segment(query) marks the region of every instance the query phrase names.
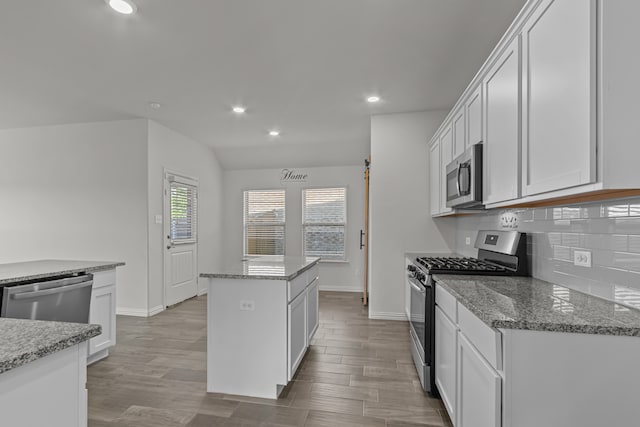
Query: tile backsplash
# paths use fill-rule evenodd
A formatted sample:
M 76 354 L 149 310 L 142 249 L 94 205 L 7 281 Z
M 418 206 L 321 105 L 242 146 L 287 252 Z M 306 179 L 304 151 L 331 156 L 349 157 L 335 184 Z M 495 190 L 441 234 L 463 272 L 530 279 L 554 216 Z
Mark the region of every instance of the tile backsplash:
M 477 251 L 473 246 L 478 230 L 517 230 L 528 234 L 528 253 L 532 276 L 640 309 L 640 198 L 620 200 L 597 202 L 586 204 L 525 209 L 494 210 L 457 218 L 456 253 L 467 256 L 477 256 Z M 575 266 L 573 262 L 575 250 L 591 251 L 592 267 Z M 467 237 L 471 237 L 471 245 L 466 244 Z

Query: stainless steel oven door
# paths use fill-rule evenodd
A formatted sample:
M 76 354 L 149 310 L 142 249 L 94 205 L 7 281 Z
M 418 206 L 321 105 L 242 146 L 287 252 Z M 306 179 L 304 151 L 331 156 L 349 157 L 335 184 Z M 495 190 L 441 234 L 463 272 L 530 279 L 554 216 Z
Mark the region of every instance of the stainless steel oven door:
M 410 288 L 411 288 L 410 301 L 410 325 L 414 335 L 417 340 L 416 345 L 421 356 L 424 361 L 425 355 L 425 345 L 426 335 L 425 331 L 426 323 L 426 294 L 427 290 L 423 284 L 413 278 L 409 278 Z

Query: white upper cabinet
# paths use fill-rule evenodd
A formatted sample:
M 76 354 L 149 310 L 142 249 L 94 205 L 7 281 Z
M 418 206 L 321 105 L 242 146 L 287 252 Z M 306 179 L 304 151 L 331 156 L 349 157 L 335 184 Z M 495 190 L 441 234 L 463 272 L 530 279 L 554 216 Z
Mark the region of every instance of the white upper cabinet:
M 482 85 L 478 84 L 476 90 L 471 93 L 465 104 L 466 120 L 466 141 L 465 148 L 467 148 L 478 143 L 482 142 L 483 117 L 482 112 Z
M 447 182 L 445 174 L 447 165 L 453 160 L 453 128 L 451 122 L 443 131 L 440 137 L 440 171 L 439 175 L 440 183 L 440 213 L 448 213 L 452 212 L 452 208 L 447 208 L 446 203 L 447 191 L 446 186 Z
M 429 178 L 430 184 L 429 188 L 430 192 L 430 211 L 431 215 L 438 215 L 440 212 L 440 179 L 441 181 L 440 172 L 440 142 L 438 138 L 435 138 L 430 147 L 429 162 Z
M 525 24 L 521 33 L 523 85 L 522 119 L 522 185 L 523 196 L 531 195 L 596 182 L 596 57 L 595 18 L 596 0 L 543 0 Z
M 490 68 L 484 80 L 485 98 L 485 135 L 483 147 L 484 187 L 484 204 L 495 203 L 519 198 L 520 176 L 520 128 L 519 124 L 520 86 L 520 71 L 519 38 L 515 37 Z
M 455 158 L 464 152 L 466 147 L 465 128 L 465 106 L 461 105 L 456 113 L 453 117 L 452 121 L 453 135 L 453 158 Z

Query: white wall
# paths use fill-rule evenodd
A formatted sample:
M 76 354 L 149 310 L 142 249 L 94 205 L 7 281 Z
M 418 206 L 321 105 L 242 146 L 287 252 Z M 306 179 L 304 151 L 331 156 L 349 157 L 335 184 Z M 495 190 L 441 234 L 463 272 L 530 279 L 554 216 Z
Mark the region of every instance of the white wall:
M 242 193 L 246 190 L 286 188 L 286 254 L 301 256 L 302 252 L 302 208 L 301 189 L 306 188 L 347 186 L 347 192 L 347 263 L 320 263 L 320 289 L 327 290 L 360 291 L 362 287 L 363 273 L 363 255 L 359 247 L 359 234 L 364 225 L 364 165 L 362 166 L 350 166 L 307 168 L 288 168 L 309 175 L 305 183 L 292 183 L 282 184 L 280 180 L 281 169 L 235 170 L 224 172 L 224 256 L 227 260 L 240 258 L 243 254 L 243 204 Z
M 370 285 L 369 318 L 405 319 L 404 308 L 404 252 L 449 252 L 455 243 L 455 220 L 445 218 L 433 220 L 430 216 L 429 198 L 428 143 L 446 115 L 446 111 L 424 112 L 373 116 L 371 120 L 371 138 L 370 231 Z
M 147 120 L 128 120 L 123 121 L 39 127 L 0 131 L 0 235 L 3 243 L 0 247 L 0 263 L 44 259 L 66 259 L 124 261 L 126 266 L 117 268 L 117 305 L 140 309 L 147 307 Z
M 216 157 L 211 149 L 153 121 L 149 121 L 148 180 L 148 225 L 149 239 L 148 243 L 149 261 L 149 312 L 154 313 L 163 308 L 163 261 L 165 241 L 162 224 L 155 224 L 155 215 L 163 215 L 163 184 L 165 168 L 173 172 L 196 178 L 199 182 L 198 205 L 198 273 L 214 271 L 221 255 L 222 213 L 223 200 L 222 195 L 222 171 Z M 202 294 L 206 289 L 206 281 L 199 280 L 199 289 Z

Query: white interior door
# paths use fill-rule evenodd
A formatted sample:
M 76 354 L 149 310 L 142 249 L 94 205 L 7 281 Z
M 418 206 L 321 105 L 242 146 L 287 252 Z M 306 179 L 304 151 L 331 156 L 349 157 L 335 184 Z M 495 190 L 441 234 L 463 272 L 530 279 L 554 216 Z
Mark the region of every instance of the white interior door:
M 197 260 L 197 208 L 198 180 L 165 171 L 164 224 L 165 237 L 164 254 L 164 274 L 165 306 L 170 306 L 197 295 L 198 287 Z

